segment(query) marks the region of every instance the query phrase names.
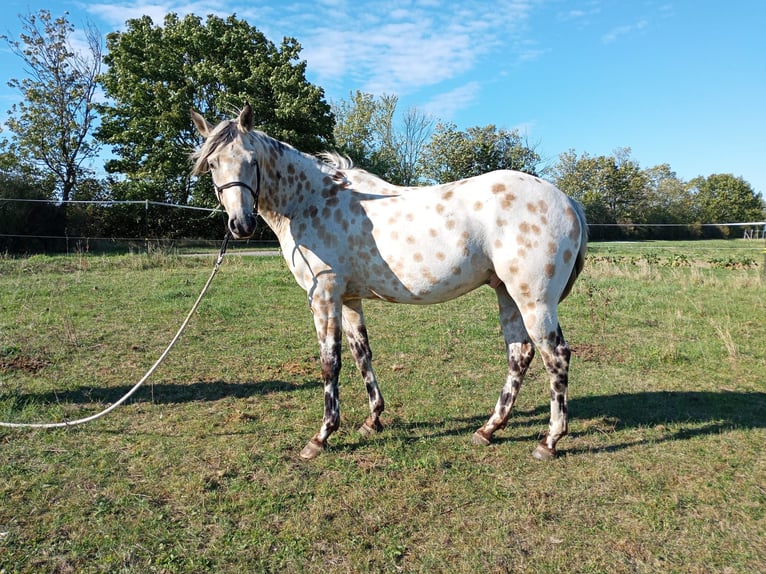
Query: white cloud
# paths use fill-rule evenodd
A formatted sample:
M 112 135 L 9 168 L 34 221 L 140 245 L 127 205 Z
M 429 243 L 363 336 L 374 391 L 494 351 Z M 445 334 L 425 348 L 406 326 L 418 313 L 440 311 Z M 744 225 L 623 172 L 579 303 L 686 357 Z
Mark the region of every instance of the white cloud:
M 645 19 L 642 19 L 632 24 L 619 26 L 614 28 L 602 37 L 602 42 L 606 44 L 612 43 L 624 36 L 643 30 L 648 27 L 649 22 Z
M 316 74 L 318 83 L 328 86 L 346 84 L 349 77 L 364 90 L 375 94 L 390 93 L 405 94 L 458 77 L 476 65 L 479 60 L 514 37 L 527 23 L 533 0 L 507 0 L 491 3 L 475 0 L 448 7 L 430 0 L 415 2 L 400 0 L 353 2 L 334 0 L 331 10 L 321 6 L 306 10 L 314 15 L 313 25 L 301 21 L 301 30 L 294 32 L 302 44 L 311 71 Z
M 447 92 L 439 94 L 426 103 L 422 107 L 423 111 L 431 116 L 447 120 L 453 117 L 459 111 L 468 107 L 473 103 L 480 91 L 481 87 L 478 82 L 472 81 Z
M 181 16 L 192 13 L 204 18 L 208 13 L 223 16 L 235 13 L 265 33 L 277 45 L 285 35 L 296 37 L 303 47 L 302 56 L 309 62 L 309 71 L 317 83 L 332 89 L 349 84 L 349 79 L 361 89 L 375 94 L 392 93 L 403 95 L 449 80 L 456 80 L 494 52 L 503 65 L 537 58 L 543 52 L 535 46 L 524 43 L 521 37 L 537 0 L 497 0 L 491 3 L 480 0 L 464 0 L 456 4 L 427 0 L 300 0 L 288 3 L 278 0 L 251 0 L 247 2 L 215 0 L 180 1 L 176 0 L 130 0 L 117 3 L 89 3 L 84 6 L 87 11 L 117 29 L 123 29 L 126 20 L 147 15 L 157 24 L 161 24 L 166 14 L 173 12 Z M 505 54 L 496 52 L 505 46 Z
M 116 3 L 86 3 L 82 6 L 89 14 L 99 18 L 113 27 L 112 29 L 123 29 L 126 21 L 148 15 L 156 25 L 161 25 L 166 15 L 173 12 L 181 17 L 190 14 L 194 14 L 203 18 L 210 14 L 226 17 L 235 11 L 231 6 L 220 0 L 203 0 L 196 2 L 175 2 L 171 0 L 164 2 L 154 2 L 142 0 Z

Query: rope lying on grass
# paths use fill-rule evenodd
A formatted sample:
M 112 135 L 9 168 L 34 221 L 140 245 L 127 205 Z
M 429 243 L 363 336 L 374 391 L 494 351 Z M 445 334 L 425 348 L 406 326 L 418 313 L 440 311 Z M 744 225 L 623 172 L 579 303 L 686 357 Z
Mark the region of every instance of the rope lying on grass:
M 122 404 L 129 398 L 144 384 L 166 357 L 178 340 L 185 329 L 207 291 L 222 262 L 230 236 L 227 232 L 221 246 L 220 251 L 212 272 L 204 286 L 200 294 L 175 335 L 167 347 L 157 360 L 140 380 L 125 394 L 119 400 L 100 412 L 90 416 L 76 420 L 53 423 L 24 423 L 0 422 L 0 427 L 50 429 L 81 425 L 95 420 L 104 416 Z

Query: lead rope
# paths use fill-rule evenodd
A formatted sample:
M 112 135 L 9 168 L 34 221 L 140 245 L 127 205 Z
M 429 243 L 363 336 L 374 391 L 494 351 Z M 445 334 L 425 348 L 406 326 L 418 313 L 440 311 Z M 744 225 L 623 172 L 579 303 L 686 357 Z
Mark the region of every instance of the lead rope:
M 116 402 L 102 411 L 91 416 L 75 420 L 55 423 L 22 423 L 0 422 L 0 427 L 50 429 L 81 425 L 95 420 L 104 416 L 122 404 L 129 398 L 144 384 L 166 357 L 178 340 L 185 329 L 207 291 L 222 262 L 231 234 L 227 233 L 221 246 L 220 251 L 212 272 L 197 299 L 175 335 L 167 347 L 157 360 L 140 380 L 124 395 Z

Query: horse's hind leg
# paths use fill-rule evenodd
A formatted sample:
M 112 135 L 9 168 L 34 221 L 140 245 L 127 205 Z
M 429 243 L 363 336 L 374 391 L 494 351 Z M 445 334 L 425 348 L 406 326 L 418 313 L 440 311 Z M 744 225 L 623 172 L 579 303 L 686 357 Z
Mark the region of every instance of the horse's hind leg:
M 483 445 L 489 444 L 493 433 L 497 430 L 505 427 L 511 411 L 520 390 L 526 372 L 534 356 L 534 349 L 526 330 L 517 306 L 508 293 L 504 285 L 500 284 L 496 290 L 498 299 L 501 326 L 507 349 L 508 371 L 505 383 L 490 419 L 474 433 L 472 441 L 476 444 Z
M 568 413 L 567 406 L 568 374 L 571 352 L 565 340 L 560 326 L 555 322 L 555 329 L 549 329 L 536 343 L 541 354 L 550 380 L 550 402 L 551 400 L 549 431 L 534 450 L 533 455 L 536 459 L 545 460 L 556 457 L 556 442 L 568 433 Z
M 360 433 L 367 435 L 382 431 L 383 427 L 380 421 L 380 415 L 384 409 L 384 400 L 380 391 L 372 365 L 372 353 L 364 320 L 361 300 L 352 300 L 345 303 L 343 309 L 343 327 L 349 343 L 349 347 L 366 386 L 369 401 L 370 415 L 359 429 Z

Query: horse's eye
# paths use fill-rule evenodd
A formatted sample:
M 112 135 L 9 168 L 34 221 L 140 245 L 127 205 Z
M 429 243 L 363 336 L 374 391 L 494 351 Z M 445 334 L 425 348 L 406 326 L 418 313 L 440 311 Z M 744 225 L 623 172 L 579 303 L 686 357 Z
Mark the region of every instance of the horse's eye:
M 208 166 L 211 171 L 215 170 L 217 168 L 218 164 L 217 160 L 209 160 L 208 162 Z

